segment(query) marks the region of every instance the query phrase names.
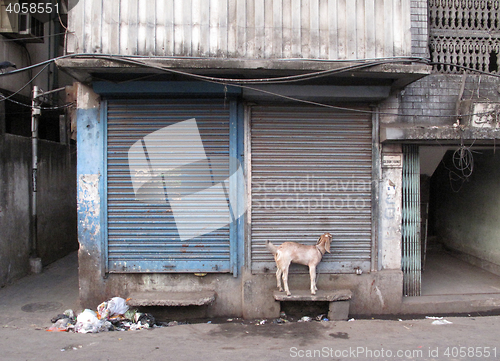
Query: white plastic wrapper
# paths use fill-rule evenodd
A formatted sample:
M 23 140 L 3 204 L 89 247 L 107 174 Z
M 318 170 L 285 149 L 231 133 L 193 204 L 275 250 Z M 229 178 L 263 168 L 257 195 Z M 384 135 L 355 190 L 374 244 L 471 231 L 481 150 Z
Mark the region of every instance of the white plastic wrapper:
M 126 313 L 129 308 L 130 307 L 126 304 L 126 300 L 120 297 L 114 297 L 108 301 L 102 303 L 97 307 L 97 311 L 99 319 L 107 319 L 116 315 L 122 315 Z
M 82 333 L 98 333 L 102 325 L 102 321 L 97 318 L 97 314 L 93 311 L 89 309 L 85 309 L 84 311 L 77 316 L 75 327 L 75 332 Z

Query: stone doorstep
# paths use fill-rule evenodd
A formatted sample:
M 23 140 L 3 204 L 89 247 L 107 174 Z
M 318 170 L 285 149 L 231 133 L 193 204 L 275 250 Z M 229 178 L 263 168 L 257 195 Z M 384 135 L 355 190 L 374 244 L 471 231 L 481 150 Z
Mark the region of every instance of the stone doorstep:
M 343 289 L 339 290 L 328 291 L 320 290 L 317 291 L 316 295 L 310 294 L 310 290 L 294 290 L 291 295 L 287 296 L 284 292 L 275 291 L 273 295 L 275 300 L 280 302 L 287 301 L 297 301 L 301 302 L 308 301 L 316 301 L 329 302 L 329 307 L 328 318 L 332 321 L 348 320 L 350 303 L 350 299 L 352 298 L 352 292 L 347 289 Z
M 177 291 L 173 292 L 156 291 L 138 292 L 132 293 L 127 297 L 131 299 L 127 302 L 129 306 L 135 307 L 146 306 L 201 306 L 211 304 L 215 299 L 215 291 L 205 291 L 187 292 L 181 292 Z
M 294 290 L 290 296 L 287 296 L 286 293 L 278 291 L 274 291 L 274 299 L 277 301 L 321 301 L 325 302 L 346 301 L 350 300 L 352 297 L 352 292 L 347 289 L 342 289 L 330 291 L 318 290 L 316 295 L 312 295 L 309 290 Z

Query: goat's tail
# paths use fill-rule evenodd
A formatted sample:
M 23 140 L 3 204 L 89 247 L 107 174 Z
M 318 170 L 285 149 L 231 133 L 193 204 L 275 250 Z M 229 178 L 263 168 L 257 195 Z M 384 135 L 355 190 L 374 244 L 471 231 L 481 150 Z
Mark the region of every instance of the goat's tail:
M 277 252 L 277 247 L 268 240 L 266 240 L 266 247 L 272 254 L 276 254 Z

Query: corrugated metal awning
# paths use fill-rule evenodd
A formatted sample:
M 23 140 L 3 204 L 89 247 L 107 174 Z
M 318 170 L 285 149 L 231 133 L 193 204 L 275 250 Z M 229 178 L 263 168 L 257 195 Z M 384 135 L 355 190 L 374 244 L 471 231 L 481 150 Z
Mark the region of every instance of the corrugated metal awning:
M 371 266 L 372 232 L 372 133 L 371 116 L 365 113 L 341 112 L 310 107 L 293 107 L 255 106 L 251 112 L 251 262 L 253 272 L 264 272 L 275 269 L 273 257 L 265 248 L 265 241 L 270 240 L 277 245 L 289 240 L 313 245 L 322 233 L 329 232 L 333 235 L 332 253 L 325 255 L 319 267 L 319 272 L 353 272 L 357 268 L 369 273 Z

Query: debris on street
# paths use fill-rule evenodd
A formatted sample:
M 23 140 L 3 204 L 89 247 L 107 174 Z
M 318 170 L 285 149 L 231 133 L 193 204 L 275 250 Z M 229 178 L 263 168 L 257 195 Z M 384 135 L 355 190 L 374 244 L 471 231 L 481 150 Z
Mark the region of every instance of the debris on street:
M 452 324 L 452 322 L 445 319 L 444 318 L 444 317 L 426 316 L 426 320 L 427 319 L 433 320 L 432 324 L 435 325 L 443 325 Z
M 111 318 L 115 316 L 122 316 L 126 313 L 129 307 L 126 303 L 128 301 L 120 297 L 113 297 L 108 301 L 101 303 L 97 308 L 97 317 L 100 319 L 107 319 Z
M 62 314 L 57 315 L 51 319 L 52 325 L 46 331 L 59 332 L 94 333 L 113 331 L 118 331 L 137 330 L 157 327 L 155 317 L 148 313 L 142 313 L 135 310 L 129 310 L 129 306 L 125 303 L 128 301 L 120 297 L 112 297 L 114 298 L 100 304 L 97 308 L 97 312 L 87 308 L 75 317 L 73 310 L 67 310 Z M 169 326 L 174 324 L 170 321 Z
M 277 324 L 288 323 L 289 321 L 283 318 L 277 318 L 279 319 L 275 319 L 274 318 L 273 323 Z
M 161 327 L 170 327 L 189 323 L 172 320 L 165 322 L 157 322 L 154 316 L 148 313 L 139 312 L 137 309 L 130 309 L 127 303 L 130 300 L 119 297 L 114 297 L 98 305 L 96 311 L 89 309 L 85 309 L 77 315 L 70 309 L 61 314 L 57 315 L 51 319 L 52 324 L 46 331 L 59 332 L 92 333 L 96 333 L 112 331 L 131 331 Z M 291 322 L 309 322 L 318 321 L 322 322 L 329 321 L 326 314 L 320 314 L 316 317 L 304 316 L 297 320 L 292 317 L 288 317 L 286 313 L 282 311 L 279 318 L 271 320 L 263 319 L 252 320 L 246 321 L 257 326 L 262 326 L 268 324 L 283 324 Z M 226 322 L 238 321 L 238 318 L 226 318 Z M 212 324 L 212 320 L 207 320 L 206 324 Z

